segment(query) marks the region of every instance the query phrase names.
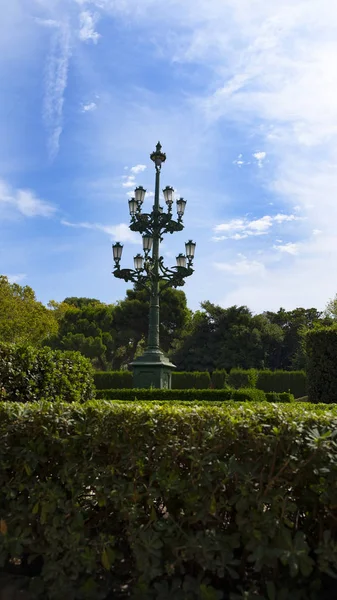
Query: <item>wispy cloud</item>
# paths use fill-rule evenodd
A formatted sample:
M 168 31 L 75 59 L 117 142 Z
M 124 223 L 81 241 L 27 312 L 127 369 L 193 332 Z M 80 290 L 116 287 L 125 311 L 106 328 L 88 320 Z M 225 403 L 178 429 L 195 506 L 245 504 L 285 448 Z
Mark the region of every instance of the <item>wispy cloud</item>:
M 122 186 L 126 188 L 131 188 L 136 186 L 136 175 L 146 170 L 147 166 L 142 164 L 138 164 L 134 166 L 133 166 L 129 169 L 127 168 L 129 167 L 124 167 L 124 170 L 129 170 L 130 174 L 128 175 L 123 175 L 122 177 L 123 181 Z
M 97 108 L 97 104 L 94 102 L 89 102 L 91 103 L 84 104 L 82 105 L 81 112 L 85 113 L 88 112 L 92 112 L 96 110 Z
M 265 160 L 267 153 L 263 151 L 261 151 L 254 153 L 253 156 L 256 160 L 259 168 L 262 168 L 264 160 Z
M 10 283 L 19 283 L 26 279 L 27 278 L 27 274 L 23 273 L 19 273 L 10 275 L 12 274 L 7 275 L 7 277 Z
M 299 253 L 300 245 L 301 244 L 297 243 L 288 242 L 288 243 L 281 245 L 283 244 L 278 245 L 274 245 L 273 248 L 283 253 L 289 254 L 292 255 L 296 255 Z
M 57 211 L 55 206 L 40 199 L 31 190 L 17 189 L 13 188 L 3 180 L 0 180 L 0 207 L 1 203 L 11 209 L 14 209 L 26 217 L 50 217 Z
M 213 241 L 220 241 L 226 239 L 240 240 L 250 236 L 258 236 L 267 234 L 275 222 L 279 224 L 302 219 L 296 215 L 280 213 L 274 216 L 266 215 L 258 219 L 249 220 L 247 219 L 232 219 L 232 220 L 218 225 L 214 227 L 215 233 L 225 232 L 225 235 L 212 237 Z
M 222 271 L 235 276 L 244 276 L 253 274 L 258 275 L 264 275 L 266 270 L 265 265 L 261 262 L 253 260 L 248 260 L 244 255 L 240 255 L 240 259 L 235 262 L 215 262 L 213 265 L 216 270 Z
M 87 10 L 81 12 L 79 17 L 80 21 L 79 36 L 80 40 L 86 42 L 91 41 L 96 45 L 101 36 L 95 29 L 96 24 L 99 19 L 99 13 L 92 13 Z
M 68 22 L 63 22 L 58 28 L 52 36 L 50 53 L 47 59 L 47 64 L 45 82 L 45 95 L 44 100 L 43 115 L 48 137 L 48 152 L 51 160 L 55 159 L 59 151 L 60 137 L 62 133 L 63 123 L 63 116 L 64 94 L 66 89 L 67 83 L 69 60 L 71 51 L 70 38 L 70 28 Z
M 130 230 L 128 225 L 124 223 L 113 225 L 108 226 L 97 223 L 84 222 L 74 223 L 70 222 L 66 220 L 62 220 L 61 224 L 68 227 L 83 229 L 99 230 L 111 236 L 114 241 L 127 242 L 138 244 L 140 243 L 140 239 L 138 235 Z
M 142 172 L 146 170 L 146 165 L 142 164 L 138 164 L 130 168 L 131 173 L 135 174 L 135 175 Z

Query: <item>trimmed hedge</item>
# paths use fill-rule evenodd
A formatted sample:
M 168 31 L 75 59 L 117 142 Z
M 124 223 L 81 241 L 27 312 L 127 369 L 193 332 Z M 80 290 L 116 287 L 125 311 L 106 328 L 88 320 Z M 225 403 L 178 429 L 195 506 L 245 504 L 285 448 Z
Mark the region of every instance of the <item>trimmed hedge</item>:
M 191 406 L 89 402 L 85 404 L 49 403 L 24 404 L 0 402 L 0 564 L 3 570 L 34 575 L 25 579 L 35 600 L 89 600 L 132 597 L 141 600 L 261 599 L 266 600 L 327 600 L 335 597 L 337 564 L 336 476 L 337 468 L 335 434 L 337 430 L 337 407 L 310 405 L 253 405 Z
M 305 371 L 286 371 L 278 370 L 274 371 L 266 370 L 258 371 L 257 388 L 261 389 L 266 392 L 290 392 L 297 398 L 305 396 L 307 393 L 307 379 Z
M 308 401 L 313 402 L 335 403 L 337 400 L 337 327 L 333 326 L 309 331 L 306 335 L 307 365 L 308 389 Z
M 197 400 L 206 401 L 221 401 L 234 400 L 243 402 L 247 401 L 258 402 L 262 402 L 266 400 L 265 393 L 260 390 L 249 389 L 233 390 L 228 388 L 221 390 L 208 389 L 202 390 L 197 390 L 193 389 L 187 390 L 161 389 L 147 389 L 103 390 L 97 391 L 96 395 L 97 399 L 131 401 L 157 401 L 161 400 L 168 401 L 193 401 Z
M 258 373 L 255 369 L 249 369 L 247 370 L 236 368 L 230 371 L 228 378 L 228 385 L 233 388 L 238 389 L 243 388 L 255 388 L 257 383 Z
M 295 400 L 294 396 L 288 392 L 265 392 L 266 400 L 269 402 L 284 402 L 288 403 L 290 402 L 294 402 Z
M 216 370 L 212 372 L 211 377 L 211 386 L 215 389 L 223 389 L 227 384 L 228 375 L 226 371 L 227 370 Z
M 96 371 L 94 374 L 94 382 L 97 390 L 108 389 L 124 389 L 133 387 L 133 375 L 131 371 L 124 370 L 122 371 Z
M 48 347 L 36 348 L 25 345 L 4 343 L 0 342 L 0 399 L 12 401 L 29 402 L 42 399 L 53 401 L 58 399 L 70 402 L 92 400 L 95 396 L 95 390 L 93 378 L 93 371 L 90 360 L 78 352 L 65 352 L 52 350 Z
M 172 389 L 180 389 L 178 390 L 187 389 L 206 389 L 210 387 L 211 381 L 210 375 L 208 371 L 202 372 L 180 372 L 172 371 Z

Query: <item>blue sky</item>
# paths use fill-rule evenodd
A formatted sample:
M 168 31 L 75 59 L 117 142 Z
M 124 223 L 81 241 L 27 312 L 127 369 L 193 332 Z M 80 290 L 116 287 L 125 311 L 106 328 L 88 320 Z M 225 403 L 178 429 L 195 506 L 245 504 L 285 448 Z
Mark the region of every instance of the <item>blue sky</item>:
M 140 237 L 129 232 L 127 201 L 135 185 L 144 185 L 150 193 L 146 203 L 150 209 L 155 178 L 149 155 L 159 139 L 168 157 L 162 171 L 162 186 L 171 185 L 187 200 L 184 232 L 166 238 L 161 250 L 168 265 L 175 264 L 175 255 L 184 250 L 184 241 L 192 237 L 197 243 L 195 273 L 184 287 L 191 309 L 207 299 L 225 306 L 246 304 L 255 312 L 300 306 L 322 308 L 337 291 L 333 270 L 337 260 L 337 72 L 335 68 L 337 9 L 333 0 L 282 0 L 179 0 L 13 0 L 2 7 L 0 38 L 0 272 L 21 283 L 31 285 L 42 302 L 74 295 L 95 297 L 107 303 L 123 299 L 127 285 L 112 277 L 111 241 L 124 242 L 123 267 L 132 267 L 132 256 L 141 250 Z

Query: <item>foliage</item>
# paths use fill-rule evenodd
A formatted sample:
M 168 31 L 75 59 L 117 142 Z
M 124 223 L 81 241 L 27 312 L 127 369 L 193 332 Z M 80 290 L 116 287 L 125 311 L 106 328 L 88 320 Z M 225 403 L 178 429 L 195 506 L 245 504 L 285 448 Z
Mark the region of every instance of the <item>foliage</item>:
M 306 335 L 308 363 L 307 361 L 308 397 L 310 402 L 319 402 L 332 403 L 337 402 L 337 326 L 322 328 L 310 331 Z
M 66 298 L 63 303 L 49 303 L 54 310 L 59 322 L 59 330 L 58 335 L 53 337 L 45 343 L 53 349 L 78 351 L 91 360 L 94 366 L 104 370 L 112 364 L 115 351 L 114 312 L 114 306 L 104 304 L 95 299 L 81 298 Z
M 257 387 L 267 392 L 284 392 L 289 391 L 297 398 L 301 397 L 306 395 L 307 385 L 307 379 L 305 371 L 281 371 L 283 370 L 271 371 L 265 370 L 258 372 L 258 376 Z
M 142 600 L 198 600 L 205 599 L 318 600 L 335 597 L 337 567 L 336 526 L 337 428 L 337 408 L 305 405 L 253 405 L 193 406 L 90 402 L 86 404 L 42 403 L 30 404 L 0 403 L 0 563 L 3 569 L 31 569 L 30 587 L 34 599 L 97 600 L 109 594 L 111 598 L 133 597 Z
M 232 369 L 228 376 L 228 385 L 233 388 L 237 389 L 245 387 L 250 388 L 250 387 L 255 389 L 258 377 L 258 372 L 254 369 L 242 370 L 244 369 Z
M 295 401 L 294 395 L 288 392 L 265 392 L 266 400 L 269 402 L 287 402 L 285 403 L 294 402 L 294 399 Z
M 147 401 L 152 400 L 157 401 L 161 400 L 174 401 L 194 401 L 198 400 L 205 401 L 223 401 L 232 400 L 244 402 L 247 401 L 258 402 L 265 401 L 266 397 L 263 391 L 250 388 L 238 390 L 228 388 L 220 390 L 213 389 L 140 389 L 97 390 L 96 398 L 129 401 Z
M 133 382 L 133 375 L 131 371 L 125 370 L 118 371 L 98 371 L 94 373 L 94 382 L 97 390 L 112 389 L 119 389 L 132 388 Z
M 188 371 L 192 370 L 207 370 L 211 371 L 221 369 L 229 370 L 236 367 L 247 369 L 252 367 L 257 368 L 262 368 L 267 364 L 274 347 L 282 337 L 282 331 L 278 326 L 271 324 L 267 318 L 262 315 L 253 316 L 250 310 L 244 306 L 239 307 L 235 306 L 225 309 L 208 302 L 202 303 L 203 312 L 199 311 L 193 316 L 190 333 L 184 338 L 171 357 L 179 369 Z
M 265 312 L 264 315 L 270 323 L 280 328 L 282 332 L 283 339 L 281 343 L 277 345 L 275 353 L 265 365 L 274 370 L 293 370 L 304 369 L 306 365 L 305 347 L 304 338 L 305 332 L 312 328 L 318 323 L 329 324 L 325 315 L 321 312 L 314 308 L 306 309 L 300 307 L 290 311 L 280 308 L 277 313 L 269 311 Z
M 211 381 L 210 374 L 207 372 L 180 372 L 172 371 L 172 389 L 206 389 L 210 387 Z
M 94 388 L 92 367 L 89 361 L 79 353 L 54 351 L 48 348 L 35 348 L 27 345 L 0 343 L 0 398 L 12 401 L 29 402 L 42 399 L 53 401 L 58 399 L 71 402 L 91 400 L 94 396 Z
M 51 311 L 46 308 L 43 304 L 37 301 L 33 290 L 28 286 L 21 286 L 16 283 L 10 283 L 7 277 L 0 275 L 0 341 L 14 343 L 29 343 L 35 345 L 39 345 L 44 339 L 56 334 L 58 327 L 57 321 Z
M 225 369 L 221 370 L 216 370 L 212 372 L 211 379 L 211 386 L 215 389 L 222 389 L 227 386 L 228 375 Z

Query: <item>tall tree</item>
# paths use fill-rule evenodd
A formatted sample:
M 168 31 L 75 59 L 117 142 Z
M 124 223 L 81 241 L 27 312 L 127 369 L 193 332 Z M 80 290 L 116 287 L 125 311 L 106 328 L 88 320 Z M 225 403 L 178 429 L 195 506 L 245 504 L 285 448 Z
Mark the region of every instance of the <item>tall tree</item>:
M 58 323 L 53 312 L 38 301 L 32 288 L 28 286 L 22 286 L 16 283 L 11 284 L 6 276 L 0 276 L 0 341 L 27 343 L 34 345 L 40 345 L 44 339 L 49 338 L 57 333 L 58 327 Z

